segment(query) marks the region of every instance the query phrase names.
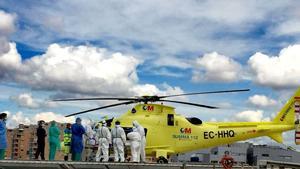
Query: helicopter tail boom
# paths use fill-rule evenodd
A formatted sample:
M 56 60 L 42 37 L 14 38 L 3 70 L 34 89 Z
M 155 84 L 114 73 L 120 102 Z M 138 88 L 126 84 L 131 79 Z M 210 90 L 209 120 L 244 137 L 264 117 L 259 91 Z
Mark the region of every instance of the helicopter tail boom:
M 300 118 L 299 114 L 300 112 L 300 106 L 299 108 L 300 102 L 300 88 L 298 88 L 294 95 L 291 97 L 281 110 L 274 119 L 273 121 L 274 123 L 285 124 L 295 124 L 295 121 Z
M 299 124 L 300 115 L 299 117 L 300 109 L 300 88 L 298 88 L 294 95 L 291 97 L 274 119 L 273 122 L 274 123 L 280 125 L 292 126 L 297 129 L 298 127 L 299 126 L 294 124 Z M 268 135 L 268 136 L 279 143 L 282 143 L 283 141 L 282 132 L 273 132 L 269 134 Z M 297 143 L 297 137 L 295 137 L 296 145 Z

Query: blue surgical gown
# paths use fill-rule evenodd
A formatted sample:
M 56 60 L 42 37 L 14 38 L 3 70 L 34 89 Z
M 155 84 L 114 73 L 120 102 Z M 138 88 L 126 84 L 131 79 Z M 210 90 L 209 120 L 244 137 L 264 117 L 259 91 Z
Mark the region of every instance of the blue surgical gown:
M 71 126 L 72 135 L 71 144 L 71 149 L 72 153 L 81 153 L 83 149 L 83 134 L 85 134 L 85 130 L 83 126 L 79 124 L 76 123 Z
M 7 143 L 6 128 L 6 122 L 2 120 L 0 120 L 0 149 L 6 149 L 7 147 Z

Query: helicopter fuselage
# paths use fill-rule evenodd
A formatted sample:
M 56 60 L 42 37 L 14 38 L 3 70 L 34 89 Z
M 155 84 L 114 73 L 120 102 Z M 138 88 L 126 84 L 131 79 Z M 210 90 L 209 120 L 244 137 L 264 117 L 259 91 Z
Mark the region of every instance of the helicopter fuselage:
M 173 107 L 160 104 L 137 104 L 134 108 L 113 121 L 120 120 L 122 127 L 132 127 L 132 121 L 137 120 L 146 130 L 146 154 L 157 157 L 157 158 L 161 156 L 166 158 L 170 155 L 195 150 L 221 145 L 233 143 L 234 142 L 262 136 L 268 136 L 277 141 L 282 142 L 281 132 L 295 129 L 295 125 L 288 123 L 279 124 L 274 122 L 210 122 L 202 123 L 198 118 L 187 118 L 181 115 L 176 114 Z

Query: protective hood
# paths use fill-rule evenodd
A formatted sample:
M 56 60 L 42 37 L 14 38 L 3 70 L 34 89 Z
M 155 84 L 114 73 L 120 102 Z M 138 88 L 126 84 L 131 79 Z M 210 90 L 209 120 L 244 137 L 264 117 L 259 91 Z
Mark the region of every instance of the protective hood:
M 139 125 L 139 123 L 135 120 L 132 122 L 133 126 L 138 127 Z
M 102 121 L 102 126 L 106 127 L 107 125 L 106 121 Z
M 55 121 L 51 121 L 51 126 L 55 126 L 56 124 L 56 122 Z

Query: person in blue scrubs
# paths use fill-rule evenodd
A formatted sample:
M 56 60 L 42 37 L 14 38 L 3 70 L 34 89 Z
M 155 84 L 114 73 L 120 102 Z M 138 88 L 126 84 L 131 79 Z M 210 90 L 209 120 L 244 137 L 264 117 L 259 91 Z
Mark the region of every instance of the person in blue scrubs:
M 83 134 L 85 134 L 85 130 L 81 123 L 81 119 L 80 118 L 76 118 L 76 123 L 75 123 L 71 126 L 71 130 L 72 134 L 71 144 L 72 160 L 75 161 L 80 161 L 81 159 L 81 154 L 83 150 Z

